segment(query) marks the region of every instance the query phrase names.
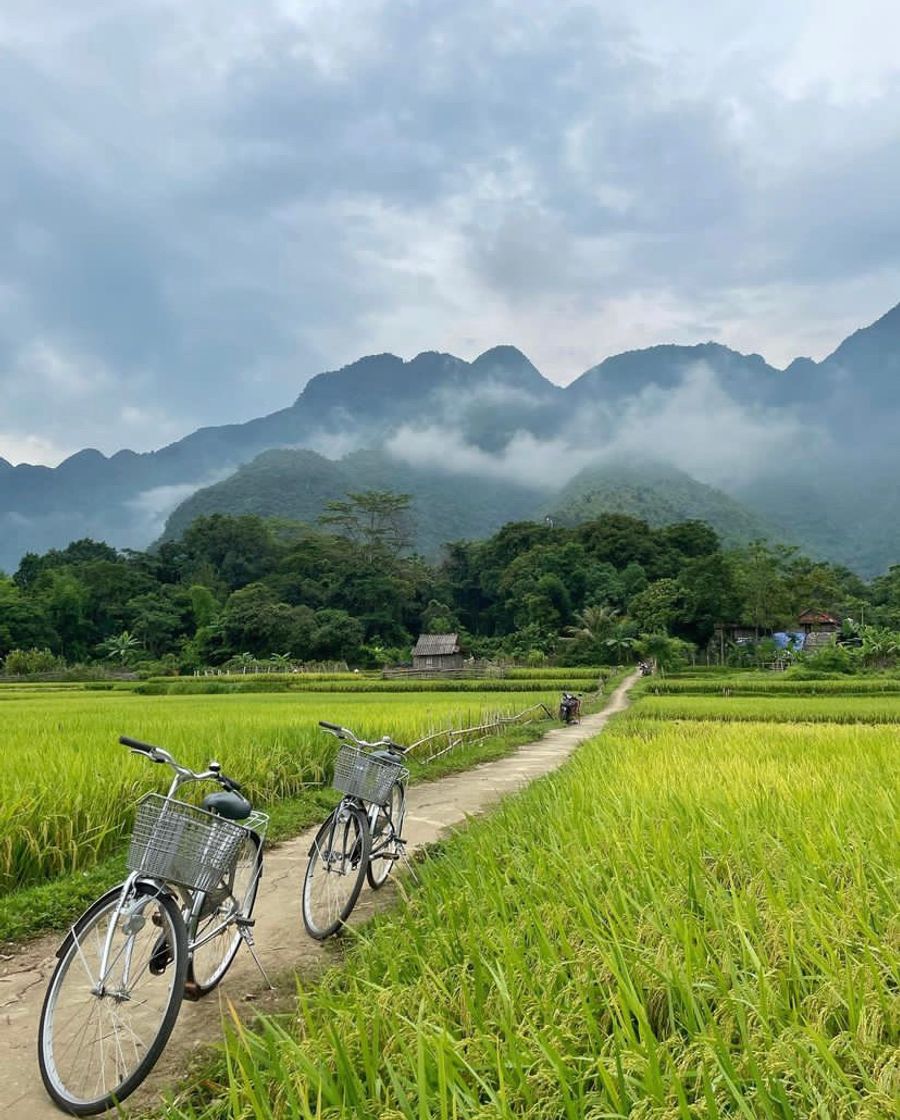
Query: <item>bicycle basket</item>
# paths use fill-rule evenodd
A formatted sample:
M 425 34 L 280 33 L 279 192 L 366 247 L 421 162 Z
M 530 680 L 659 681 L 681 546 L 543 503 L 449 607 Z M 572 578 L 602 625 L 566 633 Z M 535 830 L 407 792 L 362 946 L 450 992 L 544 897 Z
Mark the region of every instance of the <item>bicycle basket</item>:
M 246 832 L 243 828 L 195 806 L 156 794 L 147 794 L 138 805 L 127 861 L 128 870 L 177 884 L 195 890 L 209 891 L 231 872 Z
M 378 759 L 354 746 L 344 745 L 339 751 L 335 760 L 333 786 L 347 795 L 357 797 L 367 802 L 382 806 L 389 800 L 392 786 L 397 779 L 408 774 L 405 768 L 401 765 Z

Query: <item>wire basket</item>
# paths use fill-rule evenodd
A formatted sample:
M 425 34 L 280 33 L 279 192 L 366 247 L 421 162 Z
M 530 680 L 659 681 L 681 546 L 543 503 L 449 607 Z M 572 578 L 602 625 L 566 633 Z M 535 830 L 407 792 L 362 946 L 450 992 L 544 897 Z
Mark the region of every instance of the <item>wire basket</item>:
M 247 830 L 195 806 L 156 794 L 147 794 L 138 805 L 127 861 L 128 870 L 177 884 L 194 890 L 209 891 L 230 874 L 235 864 Z
M 375 758 L 355 746 L 343 745 L 339 751 L 335 760 L 333 786 L 347 795 L 356 797 L 372 804 L 383 806 L 388 802 L 394 782 L 409 773 L 402 765 Z

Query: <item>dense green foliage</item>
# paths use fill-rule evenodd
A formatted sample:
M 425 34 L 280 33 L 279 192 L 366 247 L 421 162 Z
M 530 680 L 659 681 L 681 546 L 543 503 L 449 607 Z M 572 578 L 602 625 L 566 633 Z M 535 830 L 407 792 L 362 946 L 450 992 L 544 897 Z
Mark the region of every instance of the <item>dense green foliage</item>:
M 656 528 L 618 513 L 573 526 L 528 522 L 509 523 L 488 540 L 448 543 L 440 562 L 428 563 L 407 548 L 413 531 L 406 496 L 363 490 L 331 503 L 318 529 L 297 523 L 218 515 L 194 521 L 181 537 L 147 553 L 121 552 L 87 539 L 43 555 L 27 554 L 12 578 L 0 577 L 0 654 L 9 673 L 38 672 L 54 667 L 54 658 L 162 673 L 225 665 L 244 670 L 265 658 L 284 670 L 294 661 L 335 661 L 363 667 L 407 660 L 413 640 L 421 632 L 461 631 L 464 647 L 472 655 L 518 657 L 537 667 L 548 655 L 576 664 L 617 664 L 645 655 L 665 670 L 681 665 L 692 648 L 704 652 L 719 621 L 739 622 L 758 631 L 795 626 L 798 613 L 812 606 L 867 621 L 865 629 L 850 621 L 847 627 L 861 634 L 862 665 L 877 667 L 894 663 L 900 655 L 900 567 L 867 585 L 846 569 L 808 560 L 791 548 L 757 542 L 739 549 L 724 549 L 710 526 L 696 520 Z M 820 669 L 849 670 L 854 665 L 841 649 L 817 653 Z M 774 654 L 765 643 L 733 649 L 735 658 L 765 662 Z
M 789 1120 L 802 1116 L 875 1120 L 893 1115 L 900 1090 L 896 892 L 900 866 L 896 805 L 899 791 L 894 728 L 647 723 L 639 707 L 566 765 L 451 842 L 426 869 L 407 906 L 365 928 L 344 967 L 302 993 L 294 1015 L 242 1030 L 228 1044 L 227 1061 L 166 1110 L 166 1117 L 243 1120 L 454 1117 L 458 1120 L 611 1117 Z

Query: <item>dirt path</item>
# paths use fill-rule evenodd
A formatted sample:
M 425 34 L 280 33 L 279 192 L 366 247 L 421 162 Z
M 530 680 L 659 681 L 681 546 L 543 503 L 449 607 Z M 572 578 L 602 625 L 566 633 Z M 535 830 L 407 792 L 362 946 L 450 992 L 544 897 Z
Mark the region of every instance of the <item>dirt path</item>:
M 298 894 L 314 829 L 268 852 L 257 905 L 255 935 L 260 956 L 276 987 L 276 993 L 266 993 L 250 956 L 242 950 L 220 989 L 222 999 L 214 995 L 196 1003 L 184 1003 L 175 1029 L 163 1057 L 141 1091 L 129 1102 L 144 1108 L 158 1102 L 160 1091 L 178 1079 L 194 1049 L 220 1038 L 224 996 L 251 1011 L 278 1006 L 296 991 L 296 977 L 311 980 L 325 967 L 341 960 L 341 942 L 315 943 L 303 931 Z M 599 732 L 611 715 L 625 708 L 636 673 L 618 687 L 601 713 L 585 717 L 579 725 L 557 728 L 505 758 L 409 789 L 405 832 L 412 848 L 432 842 L 469 816 L 481 812 L 506 794 L 557 768 L 576 747 Z M 60 1114 L 46 1097 L 37 1069 L 36 1038 L 42 1001 L 60 937 L 55 935 L 37 940 L 0 967 L 0 1117 L 7 1120 L 58 1120 Z M 356 924 L 390 903 L 396 894 L 388 888 L 376 894 L 365 887 L 350 923 Z

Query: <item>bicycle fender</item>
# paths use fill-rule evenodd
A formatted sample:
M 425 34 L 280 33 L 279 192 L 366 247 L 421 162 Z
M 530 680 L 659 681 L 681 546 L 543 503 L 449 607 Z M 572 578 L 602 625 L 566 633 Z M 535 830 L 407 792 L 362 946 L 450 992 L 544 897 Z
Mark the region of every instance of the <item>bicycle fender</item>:
M 105 904 L 120 895 L 124 884 L 124 880 L 91 902 L 77 919 L 69 924 L 69 927 L 54 956 L 59 960 L 74 940 L 73 929 L 81 921 L 95 908 L 100 905 Z M 135 885 L 149 886 L 150 881 L 138 879 Z M 170 890 L 165 892 L 171 894 Z

